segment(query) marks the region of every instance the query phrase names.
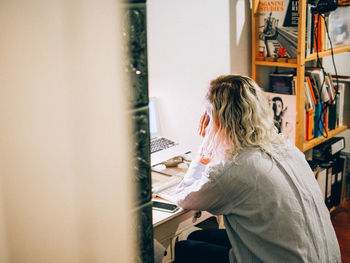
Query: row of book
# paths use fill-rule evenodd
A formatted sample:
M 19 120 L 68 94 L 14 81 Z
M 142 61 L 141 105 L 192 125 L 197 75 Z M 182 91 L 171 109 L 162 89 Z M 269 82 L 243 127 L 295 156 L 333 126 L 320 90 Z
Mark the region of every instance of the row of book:
M 320 52 L 335 47 L 349 45 L 350 43 L 350 6 L 340 6 L 335 10 L 329 13 L 329 15 L 324 15 L 318 14 L 314 5 L 308 3 L 307 8 L 306 36 L 306 56 L 316 52 Z
M 338 0 L 338 5 L 341 6 L 349 6 L 350 4 L 350 0 Z
M 328 131 L 344 125 L 343 124 L 345 87 L 344 82 L 338 83 L 333 75 L 325 72 L 322 68 L 306 68 L 305 73 L 304 85 L 305 105 L 305 141 L 322 136 L 327 137 Z M 269 89 L 266 93 L 273 111 L 274 117 L 278 131 L 282 133 L 294 142 L 294 136 L 296 124 L 296 75 L 292 72 L 282 73 L 271 73 L 269 77 Z
M 344 98 L 345 84 L 341 83 L 336 84 L 331 74 L 325 72 L 320 68 L 308 68 L 306 72 L 304 84 L 305 98 L 305 140 L 307 141 L 322 136 L 326 137 L 329 130 L 332 130 L 343 125 Z

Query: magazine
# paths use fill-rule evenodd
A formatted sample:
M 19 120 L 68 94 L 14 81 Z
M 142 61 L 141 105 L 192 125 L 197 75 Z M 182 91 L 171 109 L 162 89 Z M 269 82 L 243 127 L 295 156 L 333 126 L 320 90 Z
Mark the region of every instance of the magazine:
M 263 0 L 259 2 L 258 17 L 258 28 L 259 48 L 258 55 L 261 57 L 294 58 L 298 57 L 297 56 L 298 24 L 299 0 Z
M 281 133 L 293 143 L 295 144 L 296 124 L 296 95 L 291 95 L 281 94 L 277 93 L 265 92 L 272 110 L 272 113 L 274 117 L 275 123 L 276 129 L 277 127 L 279 133 Z

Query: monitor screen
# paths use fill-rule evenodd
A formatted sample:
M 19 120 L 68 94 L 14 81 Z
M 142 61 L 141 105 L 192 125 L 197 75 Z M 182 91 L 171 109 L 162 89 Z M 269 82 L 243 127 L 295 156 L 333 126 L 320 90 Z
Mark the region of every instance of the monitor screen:
M 157 116 L 155 104 L 155 101 L 151 99 L 149 102 L 149 120 L 150 134 L 151 136 L 156 134 L 159 133 L 159 129 L 157 121 Z

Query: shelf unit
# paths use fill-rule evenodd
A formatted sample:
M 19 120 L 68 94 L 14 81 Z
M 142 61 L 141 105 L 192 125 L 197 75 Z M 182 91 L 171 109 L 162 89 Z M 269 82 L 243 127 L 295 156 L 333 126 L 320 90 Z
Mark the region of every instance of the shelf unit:
M 315 52 L 306 58 L 305 53 L 306 27 L 306 14 L 307 0 L 299 0 L 298 38 L 297 49 L 297 57 L 295 63 L 295 59 L 290 62 L 268 61 L 260 60 L 257 58 L 258 50 L 258 34 L 257 25 L 259 0 L 253 0 L 252 5 L 252 78 L 259 83 L 257 76 L 258 68 L 263 66 L 272 67 L 284 67 L 296 69 L 296 98 L 297 106 L 296 129 L 296 139 L 295 144 L 300 150 L 304 152 L 348 129 L 345 125 L 332 130 L 328 130 L 328 138 L 321 137 L 315 138 L 309 141 L 305 141 L 304 134 L 304 124 L 305 112 L 304 107 L 305 103 L 304 92 L 305 63 L 309 61 L 317 60 L 317 55 Z M 350 51 L 350 46 L 345 46 L 343 47 L 338 47 L 333 49 L 333 54 L 338 54 Z M 327 50 L 318 53 L 319 58 L 330 56 L 332 51 Z

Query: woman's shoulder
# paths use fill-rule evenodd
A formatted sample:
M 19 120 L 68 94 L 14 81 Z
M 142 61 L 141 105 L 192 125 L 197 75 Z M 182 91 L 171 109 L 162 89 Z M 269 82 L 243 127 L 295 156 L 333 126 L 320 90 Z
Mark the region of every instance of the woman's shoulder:
M 231 156 L 219 162 L 210 164 L 207 168 L 208 173 L 213 177 L 214 177 L 226 174 L 242 174 L 242 171 L 248 170 L 252 171 L 253 170 L 258 170 L 261 164 L 267 157 L 266 155 L 257 149 L 246 149 L 235 156 Z

